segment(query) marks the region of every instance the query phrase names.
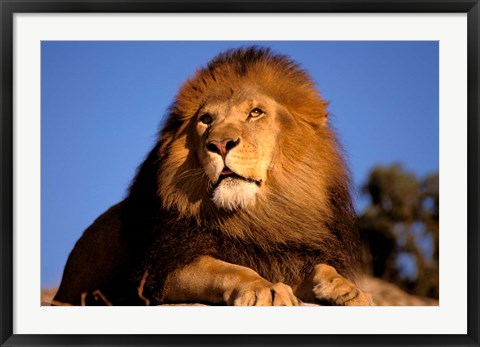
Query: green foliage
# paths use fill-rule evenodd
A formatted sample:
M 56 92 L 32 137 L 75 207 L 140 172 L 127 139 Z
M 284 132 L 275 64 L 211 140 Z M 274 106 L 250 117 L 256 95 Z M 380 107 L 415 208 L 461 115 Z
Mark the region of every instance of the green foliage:
M 417 178 L 414 174 L 405 171 L 401 165 L 395 164 L 390 166 L 378 166 L 372 170 L 366 183 L 361 190 L 362 194 L 367 195 L 370 199 L 370 205 L 362 211 L 359 217 L 359 224 L 361 233 L 368 246 L 369 251 L 365 255 L 369 270 L 372 274 L 402 287 L 412 294 L 438 298 L 438 287 L 439 203 L 439 177 L 437 172 L 422 179 Z

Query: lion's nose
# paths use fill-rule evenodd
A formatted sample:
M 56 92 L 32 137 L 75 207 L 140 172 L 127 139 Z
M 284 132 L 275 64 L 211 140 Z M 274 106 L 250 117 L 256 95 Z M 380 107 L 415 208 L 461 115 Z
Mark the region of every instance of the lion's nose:
M 229 151 L 238 145 L 240 141 L 240 138 L 237 138 L 237 140 L 235 140 L 231 138 L 225 138 L 227 139 L 219 140 L 211 140 L 207 142 L 206 147 L 209 151 L 219 154 L 223 157 L 225 157 Z

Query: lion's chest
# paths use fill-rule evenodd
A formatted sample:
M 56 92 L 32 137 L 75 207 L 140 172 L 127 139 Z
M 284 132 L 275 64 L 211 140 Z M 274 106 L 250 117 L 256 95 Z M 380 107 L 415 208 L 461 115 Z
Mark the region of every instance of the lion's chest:
M 226 247 L 222 247 L 219 253 L 222 260 L 239 265 L 245 266 L 254 270 L 266 279 L 273 283 L 280 282 L 292 285 L 299 282 L 312 271 L 318 257 L 315 251 L 307 250 L 300 247 L 290 247 L 286 246 L 272 247 L 268 249 L 262 248 L 257 245 L 239 242 L 232 242 Z

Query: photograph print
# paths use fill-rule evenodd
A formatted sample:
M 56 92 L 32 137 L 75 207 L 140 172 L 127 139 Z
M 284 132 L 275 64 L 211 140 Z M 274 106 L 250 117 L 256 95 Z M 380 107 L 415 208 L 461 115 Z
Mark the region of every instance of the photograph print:
M 352 306 L 439 306 L 439 42 L 435 41 L 45 41 L 41 42 L 41 304 L 45 306 L 127 306 L 176 305 L 292 306 L 307 305 Z

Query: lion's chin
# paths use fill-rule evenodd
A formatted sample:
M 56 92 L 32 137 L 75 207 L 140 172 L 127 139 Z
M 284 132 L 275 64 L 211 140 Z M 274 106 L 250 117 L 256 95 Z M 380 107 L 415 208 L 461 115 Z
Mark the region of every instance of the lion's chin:
M 259 190 L 259 186 L 255 182 L 251 182 L 235 178 L 224 178 L 214 190 L 212 199 L 215 205 L 219 208 L 229 210 L 243 209 L 255 203 L 256 197 Z

